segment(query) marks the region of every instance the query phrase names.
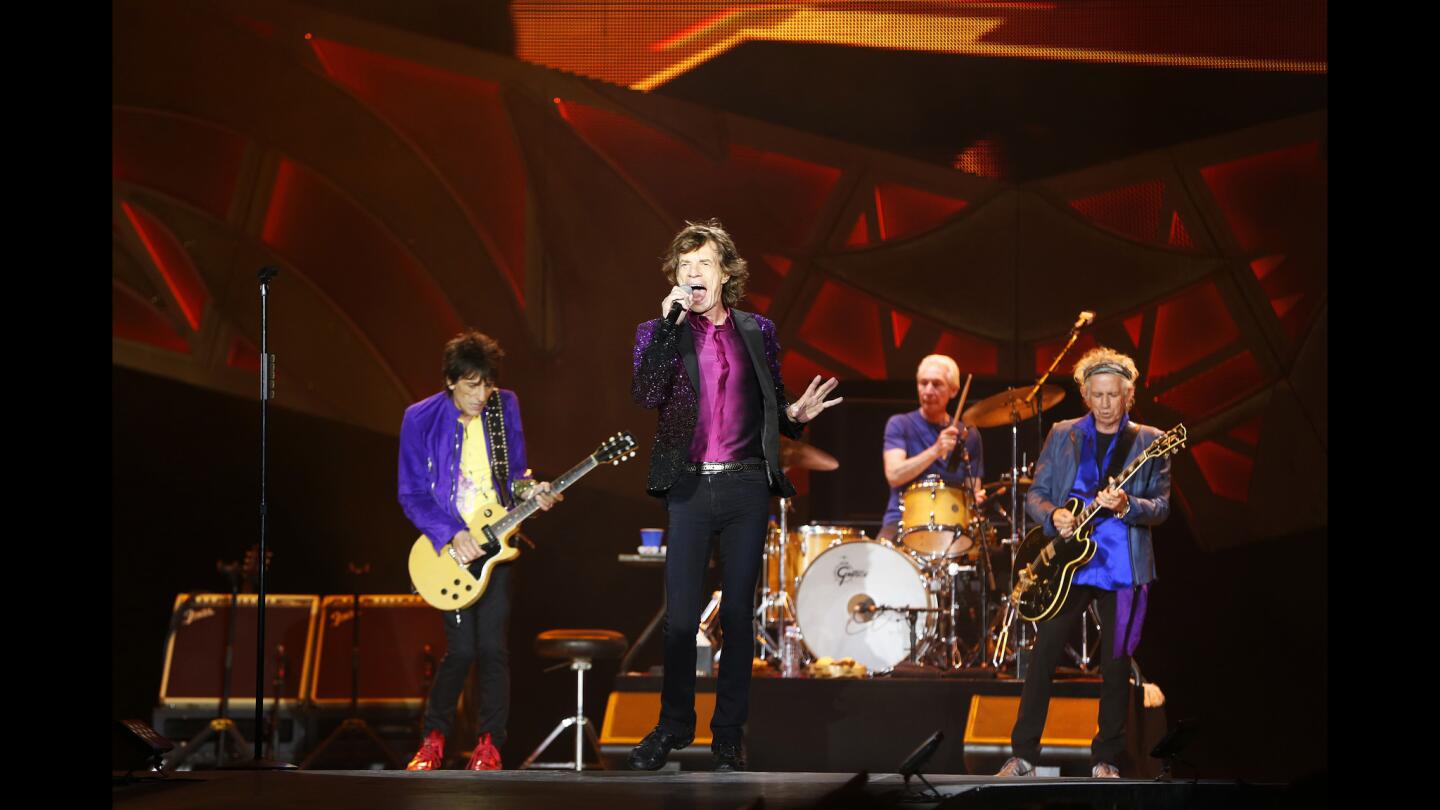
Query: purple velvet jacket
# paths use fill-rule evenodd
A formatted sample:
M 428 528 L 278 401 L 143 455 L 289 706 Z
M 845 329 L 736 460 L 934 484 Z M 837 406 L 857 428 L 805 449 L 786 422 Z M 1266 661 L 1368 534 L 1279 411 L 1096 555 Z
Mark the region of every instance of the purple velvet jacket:
M 464 431 L 458 420 L 460 413 L 447 392 L 443 390 L 408 407 L 402 420 L 398 472 L 398 500 L 411 523 L 435 545 L 437 552 L 459 532 L 467 528 L 455 504 Z M 497 481 L 491 482 L 508 508 L 516 498 L 515 483 L 527 479 L 528 462 L 517 397 L 513 391 L 501 389 L 497 391 L 502 410 L 505 426 L 509 481 L 505 487 Z M 494 449 L 487 446 L 488 455 L 493 465 Z
M 698 366 L 692 333 L 687 324 L 675 327 L 658 318 L 639 324 L 633 354 L 632 394 L 636 403 L 648 409 L 659 409 L 659 424 L 652 452 L 647 492 L 662 498 L 690 460 L 688 456 L 698 417 Z M 763 404 L 761 443 L 772 493 L 788 498 L 796 493 L 780 467 L 779 434 L 800 438 L 805 426 L 790 419 L 778 361 L 779 349 L 774 323 L 764 317 L 731 308 L 730 314 L 746 347 L 759 383 Z

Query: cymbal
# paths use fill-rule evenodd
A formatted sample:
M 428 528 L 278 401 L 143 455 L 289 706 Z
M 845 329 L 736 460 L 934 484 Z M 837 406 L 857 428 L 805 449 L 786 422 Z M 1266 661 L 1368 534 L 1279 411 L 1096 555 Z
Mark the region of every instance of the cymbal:
M 827 452 L 805 442 L 781 436 L 781 468 L 786 469 L 803 469 L 815 471 L 834 471 L 840 466 L 838 460 Z
M 989 490 L 1001 486 L 1007 486 L 1011 483 L 1007 477 L 994 481 L 982 484 L 982 488 Z M 1033 484 L 1033 479 L 1027 476 L 1021 476 L 1018 483 L 1019 488 L 1023 491 Z
M 962 415 L 962 420 L 978 427 L 997 427 L 1011 424 L 1012 407 L 1018 411 L 1021 420 L 1035 416 L 1038 412 L 1033 403 L 1027 403 L 1023 401 L 1033 385 L 1020 388 L 1011 388 L 986 398 L 969 407 Z M 1047 410 L 1064 399 L 1065 392 L 1059 385 L 1048 384 L 1043 386 L 1036 398 L 1040 401 L 1039 411 Z

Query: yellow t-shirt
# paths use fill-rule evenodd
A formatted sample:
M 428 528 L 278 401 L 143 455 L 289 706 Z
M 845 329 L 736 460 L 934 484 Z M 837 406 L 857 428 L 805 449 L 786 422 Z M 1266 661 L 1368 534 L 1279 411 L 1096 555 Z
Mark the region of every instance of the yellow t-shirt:
M 459 477 L 457 488 L 457 508 L 461 516 L 469 523 L 473 515 L 482 505 L 499 503 L 494 488 L 492 471 L 488 454 L 486 434 L 483 417 L 474 417 L 464 428 Z

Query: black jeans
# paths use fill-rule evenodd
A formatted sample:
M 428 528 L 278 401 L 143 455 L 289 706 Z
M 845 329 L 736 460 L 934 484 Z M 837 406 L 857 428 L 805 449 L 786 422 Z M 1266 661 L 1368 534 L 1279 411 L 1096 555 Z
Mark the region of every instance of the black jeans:
M 1104 762 L 1119 766 L 1119 759 L 1125 747 L 1125 729 L 1129 694 L 1130 656 L 1113 657 L 1116 593 L 1088 586 L 1073 586 L 1066 603 L 1054 618 L 1040 623 L 1029 672 L 1024 682 L 1018 717 L 1012 732 L 1012 750 L 1014 755 L 1035 763 L 1039 760 L 1041 736 L 1048 712 L 1053 675 L 1066 643 L 1072 636 L 1084 609 L 1094 600 L 1098 600 L 1102 630 L 1098 659 L 1101 663 L 1103 681 L 1098 720 L 1098 731 L 1092 742 L 1091 765 Z
M 447 650 L 437 670 L 425 714 L 425 733 L 435 729 L 448 736 L 458 699 L 472 665 L 478 664 L 478 677 L 481 694 L 477 734 L 490 733 L 497 748 L 505 743 L 507 731 L 510 690 L 508 640 L 508 622 L 511 606 L 511 562 L 495 566 L 485 593 L 475 604 L 461 611 L 445 611 L 440 614 L 446 630 Z
M 713 540 L 721 566 L 723 597 L 719 613 L 723 644 L 717 682 L 716 705 L 711 724 L 713 741 L 739 744 L 747 717 L 754 639 L 751 611 L 767 527 L 770 494 L 765 469 L 702 475 L 682 473 L 668 493 L 669 531 L 665 577 L 667 598 L 664 631 L 664 674 L 659 726 L 684 738 L 694 733 L 696 721 L 695 702 L 696 635 L 701 612 L 709 597 L 704 584 Z

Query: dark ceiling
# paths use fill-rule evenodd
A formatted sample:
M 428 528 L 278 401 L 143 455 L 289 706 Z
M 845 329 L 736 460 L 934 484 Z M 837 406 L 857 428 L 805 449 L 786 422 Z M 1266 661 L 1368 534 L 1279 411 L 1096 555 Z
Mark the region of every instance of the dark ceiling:
M 687 71 L 654 91 L 712 108 L 948 167 L 964 149 L 984 140 L 1004 179 L 1021 182 L 1062 174 L 1152 150 L 1326 109 L 1328 76 L 1323 74 L 988 57 L 835 45 L 753 41 L 737 46 Z M 383 0 L 304 0 L 303 4 L 510 56 L 515 55 L 515 34 L 508 2 L 473 3 L 462 0 L 414 0 L 400 5 Z
M 1156 149 L 1326 108 L 1326 75 L 989 58 L 865 48 L 750 42 L 693 69 L 655 91 L 730 112 L 950 167 L 958 153 L 982 138 L 997 143 L 1005 178 L 1022 182 L 1076 170 Z

